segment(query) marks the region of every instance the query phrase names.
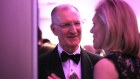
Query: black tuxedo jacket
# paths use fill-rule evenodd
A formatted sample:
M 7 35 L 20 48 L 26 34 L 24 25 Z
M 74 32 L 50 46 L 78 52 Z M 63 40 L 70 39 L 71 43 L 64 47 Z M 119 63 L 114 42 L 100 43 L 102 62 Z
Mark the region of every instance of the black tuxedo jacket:
M 42 55 L 39 57 L 38 66 L 38 79 L 47 79 L 48 76 L 52 73 L 54 73 L 62 79 L 65 79 L 65 77 L 61 62 L 60 58 L 58 53 L 57 46 L 56 46 L 53 51 L 49 52 L 51 53 L 46 53 Z M 93 68 L 95 64 L 101 57 L 98 56 L 91 53 L 89 53 L 81 48 L 81 78 L 84 79 L 93 79 Z

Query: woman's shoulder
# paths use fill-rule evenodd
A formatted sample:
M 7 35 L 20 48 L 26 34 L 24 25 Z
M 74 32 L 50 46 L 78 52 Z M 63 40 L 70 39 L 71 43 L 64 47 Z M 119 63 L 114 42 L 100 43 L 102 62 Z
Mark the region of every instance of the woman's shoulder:
M 106 58 L 103 58 L 99 60 L 94 67 L 95 71 L 94 69 L 94 74 L 97 75 L 99 74 L 103 76 L 95 76 L 95 79 L 116 79 L 118 78 L 118 76 L 114 63 L 113 64 L 111 60 L 110 62 L 110 60 Z M 97 78 L 97 77 L 98 77 L 99 78 Z
M 112 62 L 113 61 L 111 61 L 107 58 L 103 58 L 101 59 L 97 62 L 95 66 L 100 67 L 101 65 L 102 69 L 104 66 L 105 68 L 110 66 L 112 69 L 114 65 Z

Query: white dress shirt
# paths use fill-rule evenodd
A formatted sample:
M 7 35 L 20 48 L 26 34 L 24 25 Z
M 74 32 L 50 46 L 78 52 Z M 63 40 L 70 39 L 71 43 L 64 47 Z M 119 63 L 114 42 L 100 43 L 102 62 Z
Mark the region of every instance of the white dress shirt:
M 66 79 L 69 79 L 69 75 L 73 73 L 76 73 L 79 79 L 81 79 L 81 57 L 80 60 L 78 64 L 74 63 L 73 60 L 69 59 L 65 62 L 62 62 L 62 65 L 65 76 Z M 61 47 L 59 43 L 58 45 L 58 49 L 59 55 L 60 57 L 63 50 L 64 51 Z M 80 45 L 79 47 L 73 54 L 73 55 L 78 54 L 80 54 L 81 48 L 80 50 Z M 66 52 L 67 51 L 65 51 L 65 52 Z

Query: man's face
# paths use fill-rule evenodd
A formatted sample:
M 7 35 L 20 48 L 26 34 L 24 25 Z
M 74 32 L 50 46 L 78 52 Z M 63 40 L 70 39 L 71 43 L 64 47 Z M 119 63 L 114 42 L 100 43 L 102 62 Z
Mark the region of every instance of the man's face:
M 56 24 L 53 24 L 52 28 L 54 29 L 52 30 L 55 35 L 58 36 L 59 42 L 62 47 L 77 47 L 79 44 L 81 40 L 81 32 L 82 34 L 81 29 L 82 31 L 81 26 L 81 19 L 79 13 L 74 9 L 70 9 L 63 11 L 59 11 L 58 10 L 57 15 L 56 19 L 57 17 L 57 22 L 54 23 Z

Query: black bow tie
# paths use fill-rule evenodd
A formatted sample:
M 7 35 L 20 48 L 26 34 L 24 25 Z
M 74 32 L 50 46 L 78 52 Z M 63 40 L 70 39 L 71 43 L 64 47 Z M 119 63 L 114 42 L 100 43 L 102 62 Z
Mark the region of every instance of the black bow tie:
M 79 63 L 80 59 L 80 54 L 70 55 L 69 55 L 65 52 L 63 51 L 61 54 L 61 58 L 62 62 L 64 62 L 68 59 L 72 59 L 74 63 L 75 62 L 77 65 Z

